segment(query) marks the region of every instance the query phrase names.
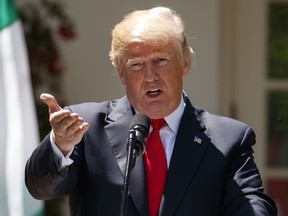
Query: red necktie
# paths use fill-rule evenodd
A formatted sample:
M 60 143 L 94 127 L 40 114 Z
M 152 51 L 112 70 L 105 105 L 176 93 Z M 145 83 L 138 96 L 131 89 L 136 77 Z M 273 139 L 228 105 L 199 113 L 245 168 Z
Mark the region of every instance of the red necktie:
M 151 119 L 150 122 L 153 127 L 152 131 L 147 139 L 147 145 L 146 150 L 144 154 L 144 158 L 146 170 L 146 177 L 147 181 L 148 193 L 149 208 L 150 216 L 156 216 L 158 215 L 161 199 L 164 189 L 166 179 L 167 171 L 167 165 L 166 156 L 162 142 L 159 134 L 159 130 L 167 123 L 163 118 L 161 119 Z

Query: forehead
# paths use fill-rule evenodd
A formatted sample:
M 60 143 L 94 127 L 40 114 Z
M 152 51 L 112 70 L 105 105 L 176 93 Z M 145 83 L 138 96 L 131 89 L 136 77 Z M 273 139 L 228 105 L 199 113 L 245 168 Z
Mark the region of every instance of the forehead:
M 135 58 L 148 57 L 148 56 L 153 58 L 153 57 L 161 55 L 172 56 L 176 50 L 172 44 L 173 43 L 168 43 L 164 45 L 156 45 L 158 46 L 146 44 L 145 43 L 133 42 L 135 43 L 131 43 L 125 47 L 122 51 L 122 57 L 126 58 Z

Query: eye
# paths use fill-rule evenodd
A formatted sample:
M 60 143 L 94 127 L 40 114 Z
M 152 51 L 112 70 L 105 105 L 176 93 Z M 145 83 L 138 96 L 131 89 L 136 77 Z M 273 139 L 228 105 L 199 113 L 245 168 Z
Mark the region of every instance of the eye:
M 159 58 L 155 60 L 155 62 L 157 65 L 163 67 L 161 66 L 165 66 L 169 63 L 169 59 L 165 58 Z
M 138 71 L 142 69 L 144 65 L 144 63 L 142 62 L 136 62 L 138 63 L 134 63 L 129 66 L 131 70 L 136 71 Z

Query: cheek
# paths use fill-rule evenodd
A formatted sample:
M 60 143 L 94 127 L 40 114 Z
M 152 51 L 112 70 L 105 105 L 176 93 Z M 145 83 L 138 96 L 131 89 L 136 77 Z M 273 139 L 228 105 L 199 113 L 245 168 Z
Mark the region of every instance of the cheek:
M 126 90 L 130 91 L 137 92 L 141 89 L 143 85 L 144 79 L 143 73 L 132 72 L 130 71 L 124 70 L 126 71 L 118 72 L 121 80 L 122 84 L 126 86 Z
M 174 74 L 168 77 L 166 77 L 166 85 L 170 86 L 169 88 L 173 91 L 179 92 L 178 91 L 180 88 L 182 91 L 183 85 L 183 77 L 181 71 L 176 72 L 178 73 L 172 73 Z
M 133 76 L 130 74 L 131 75 L 127 74 L 123 74 L 123 77 L 122 75 L 121 80 L 122 84 L 126 86 L 126 90 L 131 91 L 133 91 L 130 93 L 133 93 L 139 88 L 140 84 L 140 78 L 136 76 Z

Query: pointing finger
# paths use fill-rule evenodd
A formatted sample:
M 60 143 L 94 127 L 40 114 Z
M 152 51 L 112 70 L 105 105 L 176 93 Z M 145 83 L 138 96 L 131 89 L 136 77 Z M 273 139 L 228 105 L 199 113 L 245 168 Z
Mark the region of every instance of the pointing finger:
M 54 96 L 46 93 L 42 93 L 44 94 L 41 94 L 40 98 L 42 101 L 43 102 L 48 106 L 50 114 L 51 113 L 53 113 L 61 110 L 62 109 L 58 103 Z

